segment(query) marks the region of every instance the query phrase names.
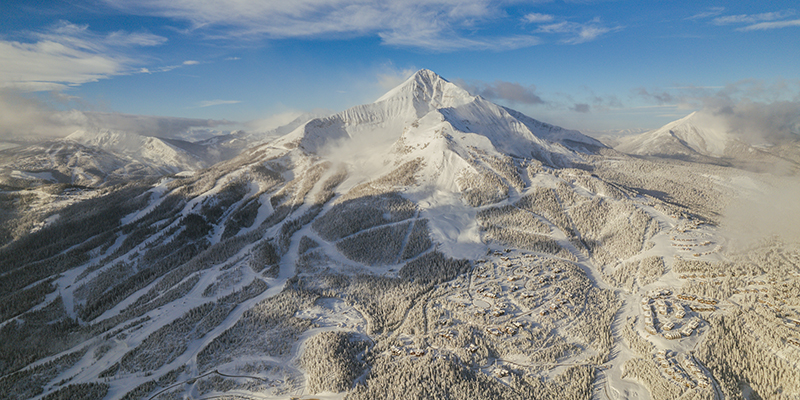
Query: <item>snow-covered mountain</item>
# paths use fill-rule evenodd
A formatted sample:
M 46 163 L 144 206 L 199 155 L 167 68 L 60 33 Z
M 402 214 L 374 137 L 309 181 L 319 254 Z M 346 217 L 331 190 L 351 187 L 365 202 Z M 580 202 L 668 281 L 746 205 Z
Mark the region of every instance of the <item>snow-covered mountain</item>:
M 264 131 L 255 130 L 251 131 L 235 131 L 230 134 L 217 136 L 201 141 L 194 143 L 203 147 L 203 151 L 209 161 L 213 161 L 218 162 L 232 158 L 239 154 L 246 149 L 252 148 L 274 140 L 287 134 L 309 121 L 315 118 L 321 118 L 330 114 L 328 113 L 318 112 L 302 113 L 287 124 L 283 125 Z
M 752 171 L 769 172 L 779 172 L 783 174 L 796 173 L 800 168 L 797 143 L 782 143 L 778 145 L 770 143 L 749 143 L 743 140 L 743 136 L 731 134 L 731 129 L 722 118 L 701 112 L 694 112 L 685 117 L 667 124 L 660 128 L 637 135 L 619 138 L 614 150 L 633 155 L 671 158 L 728 165 Z M 752 137 L 763 137 L 767 135 L 760 133 L 753 133 Z
M 32 144 L 28 144 L 5 150 L 0 150 L 0 183 L 13 187 L 25 187 L 53 183 L 71 184 L 94 187 L 115 184 L 145 177 L 154 177 L 172 173 L 174 170 L 151 165 L 150 163 L 137 160 L 125 155 L 117 154 L 94 147 L 66 140 L 53 140 Z
M 545 162 L 554 160 L 562 156 L 570 157 L 573 150 L 587 153 L 605 147 L 602 143 L 577 131 L 569 130 L 537 121 L 518 112 L 492 103 L 478 96 L 473 96 L 429 70 L 420 70 L 405 82 L 387 93 L 373 103 L 355 107 L 329 117 L 312 120 L 279 141 L 285 145 L 296 144 L 308 151 L 314 152 L 328 142 L 346 139 L 382 142 L 408 141 L 420 137 L 434 138 L 436 133 L 468 146 L 474 146 L 480 142 L 480 149 L 488 150 L 485 145 L 490 145 L 492 150 L 519 157 L 536 158 L 543 157 Z
M 637 135 L 622 138 L 615 149 L 629 154 L 657 156 L 683 156 L 700 155 L 714 157 L 723 157 L 726 153 L 726 149 L 734 144 L 734 139 L 726 131 L 726 127 L 714 123 L 713 119 L 705 117 L 696 111 L 685 117 L 667 124 L 660 128 Z
M 142 136 L 133 133 L 100 129 L 102 130 L 79 130 L 64 138 L 26 144 L 10 149 L 0 150 L 0 182 L 12 186 L 23 187 L 45 183 L 62 183 L 89 186 L 106 186 L 146 177 L 156 177 L 174 174 L 183 171 L 193 171 L 210 165 L 207 146 L 176 140 Z
M 108 152 L 125 156 L 142 163 L 160 169 L 174 173 L 187 170 L 195 170 L 207 166 L 201 158 L 178 145 L 181 144 L 190 145 L 189 143 L 176 140 L 169 141 L 154 137 L 144 136 L 133 133 L 103 129 L 96 130 L 79 130 L 67 136 L 65 140 L 100 149 Z
M 714 224 L 724 206 L 723 196 L 741 186 L 756 192 L 762 183 L 731 168 L 607 154 L 603 144 L 580 133 L 543 123 L 470 94 L 426 69 L 372 103 L 287 126 L 280 136 L 202 170 L 122 181 L 99 189 L 48 185 L 46 170 L 31 171 L 46 184 L 30 188 L 0 187 L 0 398 L 117 400 L 175 398 L 350 398 L 585 399 L 602 386 L 638 398 L 714 398 L 720 390 L 734 391 L 743 375 L 754 392 L 776 387 L 789 396 L 800 394 L 792 379 L 796 363 L 767 364 L 790 328 L 751 295 L 739 295 L 738 288 L 792 277 L 794 253 L 777 246 L 727 260 L 723 240 Z M 161 165 L 185 163 L 208 148 L 229 149 L 261 140 L 244 134 L 198 144 L 126 136 L 118 132 L 82 133 L 53 145 L 71 144 L 70 158 L 95 150 L 94 161 L 108 157 L 109 167 L 161 157 Z M 21 158 L 45 163 L 62 150 L 47 147 Z M 733 346 L 716 347 L 732 331 L 740 333 Z M 724 363 L 729 357 L 748 357 L 754 366 Z M 780 293 L 796 293 L 797 282 L 787 280 Z M 682 369 L 682 373 L 662 373 L 662 364 Z

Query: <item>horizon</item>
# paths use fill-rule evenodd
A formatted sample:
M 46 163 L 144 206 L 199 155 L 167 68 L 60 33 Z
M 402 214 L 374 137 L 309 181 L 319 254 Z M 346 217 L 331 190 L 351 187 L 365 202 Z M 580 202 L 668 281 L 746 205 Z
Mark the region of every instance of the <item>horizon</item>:
M 791 132 L 798 133 L 800 106 L 799 54 L 785 50 L 800 46 L 800 17 L 788 1 L 701 8 L 687 1 L 643 9 L 628 1 L 575 3 L 565 2 L 488 4 L 477 0 L 455 5 L 441 1 L 384 5 L 373 2 L 306 2 L 301 5 L 236 1 L 227 3 L 95 0 L 81 0 L 33 6 L 21 1 L 5 2 L 0 8 L 7 18 L 0 30 L 0 120 L 4 120 L 2 135 L 63 136 L 78 127 L 101 124 L 128 126 L 152 131 L 154 136 L 180 137 L 180 128 L 210 135 L 236 130 L 261 131 L 286 123 L 301 113 L 324 109 L 336 112 L 373 101 L 420 69 L 429 69 L 470 92 L 544 122 L 588 133 L 652 130 L 702 109 L 717 115 L 745 115 L 751 112 L 779 116 Z

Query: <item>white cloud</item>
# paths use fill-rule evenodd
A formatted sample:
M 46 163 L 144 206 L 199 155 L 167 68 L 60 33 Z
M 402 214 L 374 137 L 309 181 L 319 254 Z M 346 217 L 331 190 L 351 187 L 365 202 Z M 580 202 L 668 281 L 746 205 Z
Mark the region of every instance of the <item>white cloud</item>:
M 765 21 L 772 21 L 784 18 L 794 13 L 790 11 L 781 11 L 777 12 L 772 12 L 756 14 L 747 14 L 723 16 L 715 18 L 711 21 L 716 25 L 738 24 L 746 23 L 750 24 Z
M 728 84 L 720 89 L 710 89 L 699 86 L 679 86 L 674 88 L 650 90 L 640 88 L 636 94 L 650 102 L 662 105 L 675 105 L 678 109 L 699 110 L 703 114 L 718 121 L 725 126 L 728 133 L 748 143 L 755 144 L 771 143 L 776 144 L 800 139 L 800 98 L 796 97 L 800 90 L 800 81 L 790 81 L 780 80 L 770 84 L 760 80 L 749 79 Z
M 0 127 L 0 138 L 16 140 L 58 138 L 66 136 L 80 129 L 106 129 L 121 130 L 143 135 L 165 137 L 181 137 L 194 130 L 201 129 L 206 130 L 232 124 L 230 121 L 218 120 L 134 115 L 118 113 L 83 111 L 74 109 L 62 110 L 50 104 L 55 102 L 61 106 L 71 103 L 81 103 L 80 99 L 73 96 L 65 96 L 59 93 L 53 93 L 37 97 L 22 94 L 17 91 L 5 89 L 0 91 Z
M 201 101 L 198 106 L 200 108 L 208 107 L 213 106 L 219 105 L 236 104 L 242 102 L 238 100 L 223 100 L 217 99 L 215 100 L 211 100 Z
M 699 13 L 685 19 L 691 20 L 703 19 L 720 15 L 725 9 L 724 7 L 712 7 L 707 9 L 707 11 Z
M 772 29 L 776 29 L 790 27 L 795 27 L 800 26 L 800 19 L 795 20 L 780 21 L 770 22 L 763 22 L 751 25 L 737 29 L 737 30 L 742 31 L 765 30 Z
M 554 20 L 554 16 L 553 15 L 537 13 L 529 13 L 523 17 L 523 21 L 530 23 L 541 23 L 550 22 Z
M 742 32 L 761 30 L 766 30 L 800 26 L 800 19 L 789 20 L 785 19 L 797 13 L 793 10 L 783 10 L 781 11 L 770 12 L 755 14 L 746 14 L 719 16 L 710 20 L 713 24 L 721 26 L 730 25 L 741 25 L 745 24 L 748 25 L 735 29 Z M 715 16 L 715 15 L 703 13 L 689 19 L 691 19 Z
M 537 32 L 548 34 L 561 34 L 562 38 L 560 42 L 566 44 L 579 44 L 595 40 L 607 33 L 622 30 L 622 26 L 609 27 L 604 25 L 598 17 L 586 23 L 579 23 L 568 21 L 563 21 L 539 26 Z
M 266 132 L 288 124 L 304 114 L 303 112 L 298 110 L 290 110 L 275 114 L 256 120 L 248 121 L 245 125 L 248 130 L 256 132 Z
M 404 68 L 398 68 L 390 63 L 382 66 L 381 69 L 377 74 L 378 84 L 382 90 L 387 91 L 399 85 L 404 82 L 415 73 L 419 69 L 414 67 Z
M 231 39 L 246 37 L 291 38 L 345 36 L 378 36 L 388 45 L 413 47 L 436 51 L 449 51 L 461 49 L 512 49 L 539 44 L 538 38 L 523 34 L 487 38 L 475 34 L 482 26 L 508 17 L 502 8 L 503 4 L 484 0 L 412 0 L 387 2 L 379 0 L 307 0 L 254 2 L 247 0 L 218 1 L 194 0 L 104 0 L 109 4 L 130 13 L 160 16 L 189 22 L 193 30 L 199 30 L 210 37 Z
M 195 65 L 199 64 L 199 62 L 194 60 L 187 60 L 182 63 L 184 65 Z
M 9 87 L 29 91 L 53 90 L 95 81 L 115 75 L 137 72 L 138 68 L 132 66 L 136 63 L 124 54 L 126 48 L 134 46 L 152 46 L 164 43 L 165 38 L 147 33 L 130 33 L 118 31 L 103 35 L 92 32 L 84 25 L 76 25 L 63 21 L 46 31 L 27 34 L 34 39 L 32 43 L 0 40 L 0 87 Z

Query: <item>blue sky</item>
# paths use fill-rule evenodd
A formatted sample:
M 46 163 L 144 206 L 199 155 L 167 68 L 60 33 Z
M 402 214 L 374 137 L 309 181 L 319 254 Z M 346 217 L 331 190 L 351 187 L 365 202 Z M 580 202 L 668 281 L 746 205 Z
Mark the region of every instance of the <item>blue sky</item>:
M 301 112 L 317 109 L 339 110 L 372 101 L 419 68 L 428 68 L 471 91 L 544 121 L 582 130 L 655 128 L 703 107 L 723 107 L 742 103 L 768 105 L 800 102 L 800 14 L 796 2 L 594 1 L 493 1 L 471 0 L 406 1 L 350 0 L 235 1 L 175 0 L 90 0 L 34 1 L 4 0 L 0 8 L 0 117 L 9 125 L 22 127 L 45 109 L 63 113 L 73 109 L 91 113 L 157 116 L 221 130 L 266 128 Z

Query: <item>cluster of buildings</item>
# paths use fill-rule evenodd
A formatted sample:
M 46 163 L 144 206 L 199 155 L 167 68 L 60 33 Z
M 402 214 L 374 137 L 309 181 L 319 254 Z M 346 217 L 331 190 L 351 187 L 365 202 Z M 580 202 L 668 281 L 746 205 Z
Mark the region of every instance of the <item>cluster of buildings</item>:
M 674 357 L 670 357 L 670 352 L 666 350 L 661 350 L 657 353 L 656 360 L 660 365 L 664 374 L 668 376 L 671 380 L 677 384 L 690 388 L 697 386 L 702 388 L 706 388 L 710 387 L 710 379 L 698 366 L 694 359 L 689 355 L 683 354 L 682 367 Z
M 667 318 L 670 314 L 670 308 L 674 309 L 672 316 L 678 319 L 683 319 L 686 315 L 683 305 L 674 302 L 671 306 L 663 297 L 667 295 L 668 290 L 663 289 L 649 292 L 647 296 L 643 297 L 641 301 L 641 308 L 645 330 L 652 335 L 657 335 L 661 331 L 664 338 L 672 340 L 681 338 L 685 336 L 690 336 L 699 325 L 700 319 L 694 318 L 684 325 L 677 331 L 673 331 L 676 327 L 676 323 L 666 318 L 657 329 L 655 319 L 654 308 L 659 315 Z M 651 306 L 651 297 L 656 297 Z M 679 299 L 687 295 L 678 295 Z

